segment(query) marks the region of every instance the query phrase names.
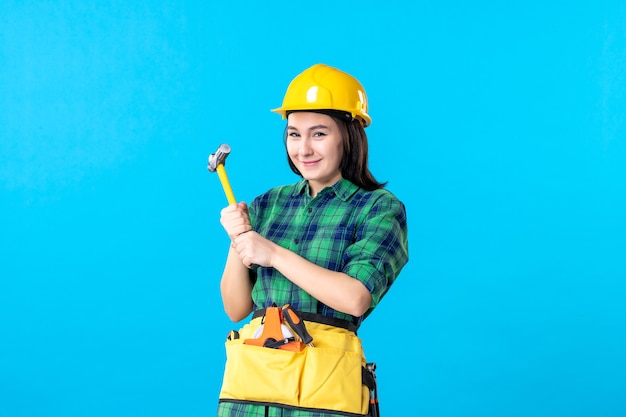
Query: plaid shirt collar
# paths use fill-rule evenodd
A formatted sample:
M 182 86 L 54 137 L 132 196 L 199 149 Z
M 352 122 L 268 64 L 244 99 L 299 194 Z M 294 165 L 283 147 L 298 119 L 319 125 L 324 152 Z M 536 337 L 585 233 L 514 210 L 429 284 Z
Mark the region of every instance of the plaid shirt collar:
M 332 192 L 343 201 L 347 201 L 353 195 L 358 191 L 359 187 L 348 180 L 343 178 L 342 178 L 331 186 L 328 186 L 321 190 L 319 194 L 320 195 L 327 192 Z M 309 183 L 306 179 L 302 179 L 295 185 L 293 195 L 295 196 L 303 194 L 310 195 Z

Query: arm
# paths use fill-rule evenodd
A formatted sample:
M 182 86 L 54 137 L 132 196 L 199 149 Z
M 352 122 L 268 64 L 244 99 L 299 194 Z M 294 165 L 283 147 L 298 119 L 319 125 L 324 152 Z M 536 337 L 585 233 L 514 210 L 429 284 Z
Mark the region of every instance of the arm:
M 229 318 L 233 321 L 239 321 L 245 318 L 253 309 L 253 303 L 251 294 L 253 285 L 250 279 L 250 271 L 243 263 L 237 252 L 235 251 L 233 242 L 231 243 L 220 284 L 220 288 L 224 309 Z M 231 241 L 239 235 L 251 230 L 247 207 L 245 203 L 231 204 L 222 210 L 221 215 L 220 222 L 231 239 Z
M 295 284 L 323 303 L 336 310 L 358 317 L 362 315 L 371 306 L 371 295 L 366 287 L 359 281 L 341 272 L 332 271 L 319 266 L 307 260 L 293 252 L 278 245 L 264 238 L 254 231 L 238 235 L 233 242 L 239 258 L 246 266 L 253 264 L 275 268 Z
M 242 320 L 253 310 L 253 303 L 251 294 L 252 290 L 252 283 L 249 276 L 249 269 L 245 267 L 236 251 L 232 246 L 229 250 L 226 263 L 220 284 L 220 288 L 222 300 L 225 312 L 230 319 L 235 322 Z
M 323 303 L 334 309 L 356 317 L 362 316 L 370 306 L 372 298 L 368 289 L 359 281 L 342 272 L 337 272 L 326 269 L 315 264 L 284 248 L 277 247 L 272 258 L 272 266 L 278 270 L 295 284 Z

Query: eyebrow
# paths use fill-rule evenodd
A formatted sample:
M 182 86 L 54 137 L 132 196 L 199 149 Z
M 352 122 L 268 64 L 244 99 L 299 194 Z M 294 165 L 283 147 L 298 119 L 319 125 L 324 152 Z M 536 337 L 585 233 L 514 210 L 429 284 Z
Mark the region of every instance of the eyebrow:
M 320 124 L 316 125 L 315 125 L 308 128 L 309 131 L 313 130 L 322 129 L 328 129 L 330 128 L 326 125 Z M 299 130 L 294 126 L 288 125 L 287 128 L 291 130 Z

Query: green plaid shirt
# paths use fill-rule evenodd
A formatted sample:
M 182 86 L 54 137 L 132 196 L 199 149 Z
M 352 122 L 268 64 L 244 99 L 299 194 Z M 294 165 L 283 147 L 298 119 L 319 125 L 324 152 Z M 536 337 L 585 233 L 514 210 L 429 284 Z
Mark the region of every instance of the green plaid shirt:
M 321 190 L 315 198 L 310 197 L 308 182 L 304 179 L 295 184 L 274 188 L 254 199 L 248 208 L 253 229 L 266 238 L 318 265 L 333 271 L 340 271 L 362 282 L 372 294 L 372 305 L 362 317 L 355 317 L 336 311 L 320 302 L 287 279 L 278 271 L 272 268 L 260 267 L 250 274 L 254 284 L 252 295 L 256 310 L 275 305 L 281 306 L 288 303 L 300 311 L 320 314 L 351 321 L 358 325 L 370 314 L 387 292 L 408 260 L 407 221 L 405 207 L 392 193 L 384 189 L 366 191 L 345 179 Z

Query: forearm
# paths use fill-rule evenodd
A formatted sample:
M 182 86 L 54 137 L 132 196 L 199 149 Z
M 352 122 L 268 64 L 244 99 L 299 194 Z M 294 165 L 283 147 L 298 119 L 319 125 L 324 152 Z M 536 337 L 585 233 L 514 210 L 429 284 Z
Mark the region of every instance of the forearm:
M 365 313 L 371 304 L 371 295 L 366 287 L 358 280 L 349 276 L 345 273 L 328 270 L 311 262 L 291 251 L 276 245 L 271 262 L 273 267 L 279 271 L 288 279 L 321 302 L 338 311 L 358 317 Z
M 253 310 L 253 303 L 251 295 L 252 287 L 249 276 L 249 270 L 244 266 L 235 250 L 231 247 L 229 251 L 226 263 L 220 284 L 220 288 L 224 309 L 226 313 L 231 320 L 236 322 L 245 318 Z

